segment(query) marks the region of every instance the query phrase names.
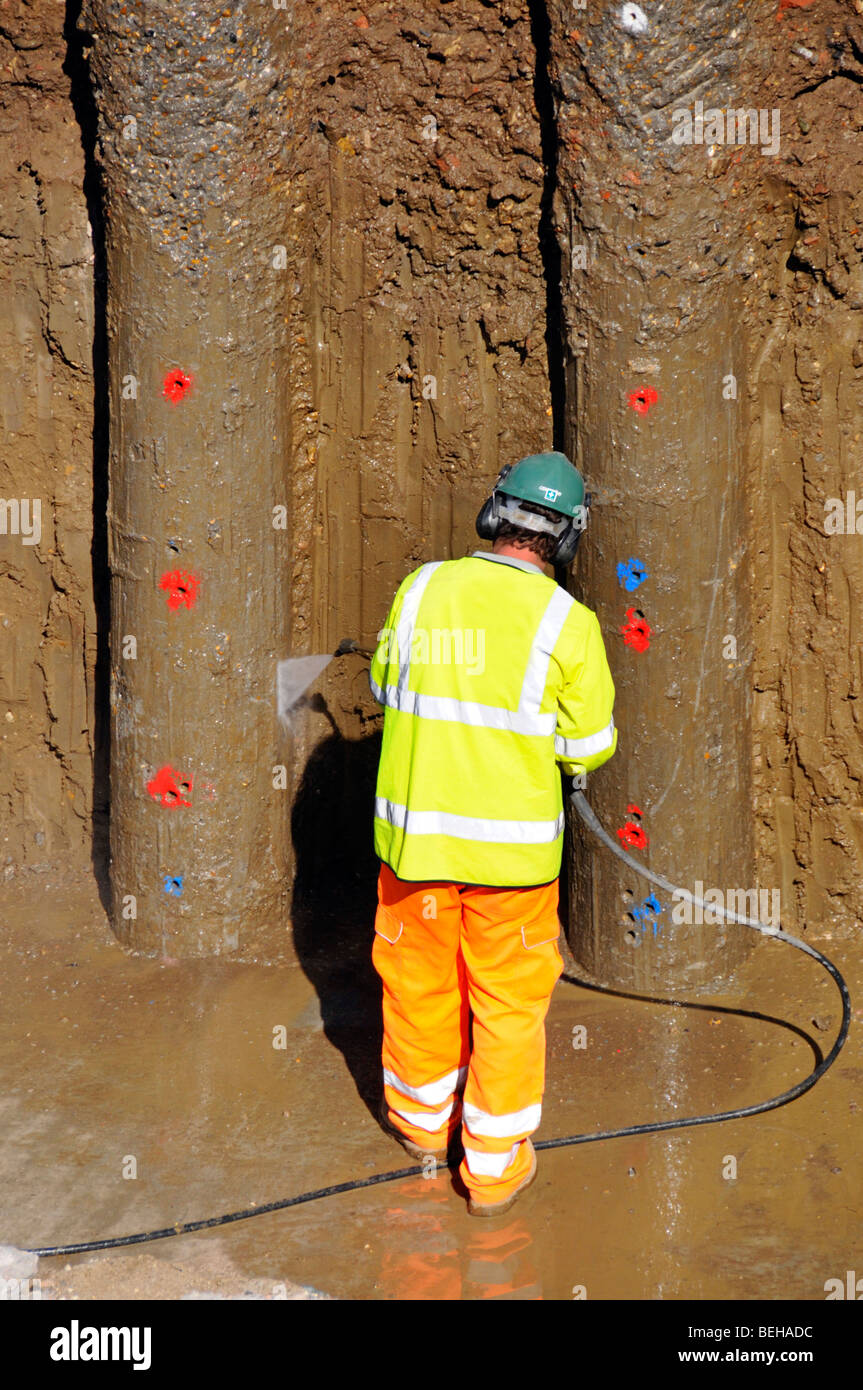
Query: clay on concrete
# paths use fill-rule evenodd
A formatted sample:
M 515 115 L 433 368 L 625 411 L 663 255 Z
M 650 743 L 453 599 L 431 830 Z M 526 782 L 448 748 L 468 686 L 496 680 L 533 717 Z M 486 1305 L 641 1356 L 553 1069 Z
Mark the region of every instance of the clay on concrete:
M 109 559 L 111 570 L 111 915 L 116 934 L 134 949 L 177 954 L 255 953 L 286 932 L 289 897 L 289 801 L 275 714 L 275 662 L 289 645 L 290 512 L 286 470 L 289 436 L 283 229 L 288 180 L 280 161 L 292 42 L 284 14 L 260 5 L 203 16 L 168 4 L 135 6 L 99 0 L 83 9 L 81 21 L 92 37 L 89 59 L 99 114 L 99 151 L 105 190 L 110 421 Z
M 293 527 L 288 592 L 293 628 L 285 655 L 332 649 L 343 634 L 371 639 L 401 574 L 421 559 L 469 548 L 474 507 L 502 458 L 552 443 L 564 444 L 558 364 L 554 356 L 556 275 L 545 216 L 557 166 L 554 112 L 542 122 L 544 5 L 460 3 L 436 8 L 374 6 L 352 17 L 333 4 L 295 6 L 280 156 L 296 192 L 284 200 L 291 421 L 284 462 Z M 824 533 L 825 501 L 854 493 L 863 359 L 860 319 L 860 22 L 840 0 L 747 15 L 749 53 L 740 71 L 752 105 L 783 112 L 779 158 L 739 156 L 727 202 L 743 209 L 737 272 L 739 317 L 732 327 L 746 360 L 738 382 L 738 445 L 744 454 L 751 646 L 737 642 L 752 695 L 751 756 L 757 883 L 779 886 L 789 927 L 798 931 L 853 933 L 860 915 L 861 777 L 856 606 L 861 577 L 856 535 Z M 103 202 L 91 84 L 73 11 L 43 1 L 7 6 L 0 35 L 0 171 L 6 215 L 0 247 L 11 311 L 1 322 L 2 496 L 43 498 L 43 541 L 32 548 L 0 535 L 0 818 L 3 877 L 37 883 L 90 876 L 100 855 L 109 788 L 104 767 L 109 614 L 104 610 L 106 403 L 99 394 L 104 332 Z M 287 878 L 294 888 L 344 871 L 355 885 L 374 871 L 364 833 L 378 716 L 358 657 L 334 662 L 295 743 L 279 748 L 293 781 L 294 827 Z M 620 30 L 614 39 L 631 52 L 603 97 L 618 124 L 627 120 L 626 88 L 645 37 Z M 556 31 L 594 33 L 566 6 L 548 10 Z M 576 571 L 586 602 L 595 595 L 588 548 Z M 338 831 L 329 859 L 315 850 L 320 826 Z M 422 396 L 426 375 L 438 376 L 438 397 Z M 635 427 L 656 428 L 655 411 Z M 565 328 L 574 349 L 578 321 Z

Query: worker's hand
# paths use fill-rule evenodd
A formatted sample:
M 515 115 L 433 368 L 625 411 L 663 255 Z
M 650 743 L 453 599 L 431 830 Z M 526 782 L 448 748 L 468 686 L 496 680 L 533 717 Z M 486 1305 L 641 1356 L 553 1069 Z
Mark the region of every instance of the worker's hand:
M 568 768 L 562 768 L 563 774 L 571 779 L 570 791 L 586 790 L 587 782 L 587 773 L 583 766 L 578 764 L 574 764 L 571 770 Z

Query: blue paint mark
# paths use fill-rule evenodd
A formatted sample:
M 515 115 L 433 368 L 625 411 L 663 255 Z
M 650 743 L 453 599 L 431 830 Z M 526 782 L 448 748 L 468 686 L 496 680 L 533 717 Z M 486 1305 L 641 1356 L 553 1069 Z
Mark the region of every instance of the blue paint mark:
M 164 879 L 164 890 L 167 895 L 181 896 L 183 891 L 183 876 L 166 876 Z
M 616 567 L 618 581 L 627 591 L 631 592 L 637 589 L 648 578 L 648 573 L 644 564 L 639 560 L 631 557 L 625 562 L 619 562 Z
M 650 894 L 640 906 L 635 906 L 631 911 L 630 915 L 633 920 L 642 922 L 641 932 L 645 932 L 649 921 L 652 921 L 652 934 L 655 940 L 660 928 L 658 917 L 664 910 L 661 904 L 654 894 Z

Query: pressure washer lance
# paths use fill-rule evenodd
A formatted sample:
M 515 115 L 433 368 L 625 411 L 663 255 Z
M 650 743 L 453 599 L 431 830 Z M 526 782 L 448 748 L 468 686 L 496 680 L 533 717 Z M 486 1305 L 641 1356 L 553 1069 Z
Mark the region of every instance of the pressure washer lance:
M 762 923 L 713 904 L 706 904 L 696 896 L 675 886 L 665 877 L 647 869 L 619 846 L 601 825 L 581 791 L 571 794 L 572 803 L 583 821 L 602 843 L 635 873 L 668 892 L 681 895 L 694 903 L 718 912 L 726 919 L 749 927 L 803 951 L 826 969 L 838 988 L 842 1003 L 842 1021 L 838 1036 L 831 1049 L 808 1077 L 777 1096 L 750 1106 L 716 1113 L 630 1126 L 615 1130 L 590 1132 L 536 1142 L 534 1148 L 543 1150 L 733 1120 L 775 1109 L 799 1097 L 812 1088 L 835 1061 L 846 1040 L 850 1024 L 851 1002 L 844 978 L 830 960 L 810 945 L 784 932 L 778 927 Z M 425 1174 L 424 1166 L 411 1166 L 329 1186 L 272 1202 L 211 1218 L 114 1238 L 34 1249 L 29 1252 L 41 1257 L 62 1256 L 143 1243 L 221 1226 L 344 1193 Z M 564 976 L 568 983 L 579 983 Z M 456 1166 L 455 1157 L 448 1166 Z
M 344 638 L 332 654 L 317 654 L 283 660 L 277 663 L 277 716 L 285 727 L 290 723 L 290 715 L 305 692 L 334 658 L 353 653 L 369 658 L 374 654 L 372 650 L 359 647 L 353 639 Z

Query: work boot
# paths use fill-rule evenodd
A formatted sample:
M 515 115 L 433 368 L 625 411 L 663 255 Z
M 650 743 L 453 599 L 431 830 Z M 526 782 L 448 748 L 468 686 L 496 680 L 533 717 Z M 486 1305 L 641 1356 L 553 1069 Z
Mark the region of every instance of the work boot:
M 385 1097 L 382 1097 L 379 1110 L 379 1121 L 385 1132 L 399 1142 L 408 1154 L 419 1162 L 423 1163 L 429 1159 L 433 1160 L 437 1166 L 444 1167 L 448 1166 L 449 1148 L 435 1150 L 425 1149 L 411 1140 L 393 1125 L 388 1116 L 388 1108 Z
M 531 1167 L 523 1180 L 507 1198 L 496 1202 L 486 1202 L 478 1201 L 471 1195 L 468 1200 L 468 1213 L 474 1216 L 489 1217 L 501 1215 L 508 1211 L 513 1205 L 520 1194 L 524 1192 L 535 1180 L 537 1169 L 537 1163 L 535 1150 L 531 1140 L 526 1140 L 531 1152 Z

